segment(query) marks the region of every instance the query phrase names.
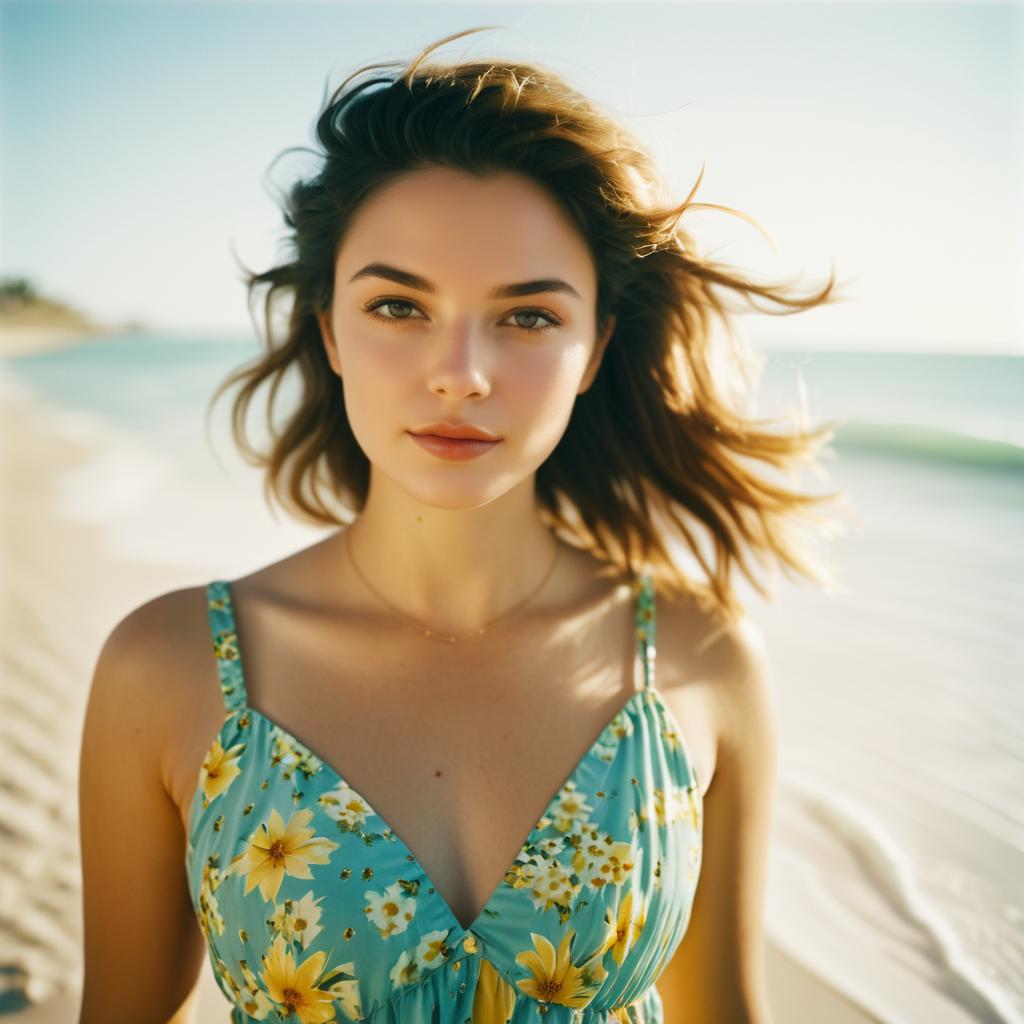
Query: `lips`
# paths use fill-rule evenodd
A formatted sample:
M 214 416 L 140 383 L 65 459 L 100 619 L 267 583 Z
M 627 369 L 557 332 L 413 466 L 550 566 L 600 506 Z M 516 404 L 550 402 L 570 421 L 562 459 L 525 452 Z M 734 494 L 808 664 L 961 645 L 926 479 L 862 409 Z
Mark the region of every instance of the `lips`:
M 492 441 L 473 438 L 454 438 L 427 433 L 419 434 L 410 431 L 408 435 L 429 453 L 450 461 L 462 461 L 476 458 L 495 448 L 500 443 L 500 439 Z
M 415 429 L 411 432 L 417 435 L 430 435 L 458 439 L 474 439 L 494 442 L 500 440 L 497 436 L 481 427 L 468 423 L 460 422 L 438 421 L 427 424 Z

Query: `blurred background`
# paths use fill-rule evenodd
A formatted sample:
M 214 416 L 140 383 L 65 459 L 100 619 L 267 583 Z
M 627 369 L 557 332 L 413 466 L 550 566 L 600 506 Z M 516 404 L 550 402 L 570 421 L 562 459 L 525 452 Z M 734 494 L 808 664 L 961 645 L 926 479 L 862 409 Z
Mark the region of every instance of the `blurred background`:
M 122 615 L 162 591 L 246 573 L 324 535 L 267 510 L 259 476 L 232 451 L 223 398 L 205 435 L 203 414 L 215 384 L 259 347 L 236 260 L 261 271 L 277 260 L 284 227 L 274 194 L 317 165 L 311 153 L 280 151 L 313 144 L 313 124 L 325 96 L 360 64 L 407 60 L 434 39 L 478 25 L 501 26 L 443 47 L 437 58 L 512 57 L 544 62 L 633 128 L 654 154 L 680 201 L 708 162 L 696 201 L 731 206 L 758 219 L 776 246 L 734 215 L 698 210 L 683 218 L 707 254 L 775 280 L 799 276 L 809 290 L 835 269 L 849 300 L 794 316 L 738 315 L 737 330 L 764 359 L 756 414 L 844 419 L 826 468 L 857 509 L 859 525 L 830 545 L 843 593 L 778 579 L 774 603 L 739 583 L 770 645 L 783 739 L 766 912 L 771 997 L 776 1022 L 1024 1022 L 1024 358 L 1024 7 L 1018 4 L 896 3 L 457 4 L 0 2 L 0 465 L 3 664 L 0 706 L 0 1013 L 58 1024 L 76 1021 L 82 967 L 76 788 L 78 747 L 89 679 L 103 639 Z M 228 1006 L 205 965 L 199 1020 L 226 1021 Z

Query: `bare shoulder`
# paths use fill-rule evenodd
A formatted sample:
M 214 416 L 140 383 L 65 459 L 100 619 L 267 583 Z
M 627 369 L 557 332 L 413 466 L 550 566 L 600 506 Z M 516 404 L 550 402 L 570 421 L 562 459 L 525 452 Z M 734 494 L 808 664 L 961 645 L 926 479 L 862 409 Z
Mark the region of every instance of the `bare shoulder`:
M 131 712 L 136 725 L 135 734 L 146 753 L 156 760 L 156 766 L 170 793 L 174 787 L 176 754 L 182 724 L 194 716 L 197 706 L 209 703 L 209 668 L 212 661 L 205 638 L 208 630 L 204 587 L 194 586 L 164 592 L 138 605 L 119 620 L 108 634 L 98 658 L 92 686 L 105 692 L 94 694 L 94 699 L 110 701 Z M 215 689 L 213 702 L 220 697 Z
M 180 638 L 177 629 L 195 619 L 197 607 L 202 609 L 204 588 L 200 586 L 192 586 L 164 592 L 149 599 L 138 605 L 119 620 L 110 632 L 105 646 L 114 649 L 123 656 L 140 655 L 151 645 L 173 643 Z
M 656 641 L 660 689 L 678 718 L 696 723 L 688 738 L 696 761 L 704 761 L 704 771 L 697 773 L 707 781 L 705 792 L 723 762 L 736 756 L 772 760 L 777 722 L 777 708 L 766 642 L 762 629 L 747 613 L 730 623 L 688 598 L 659 594 Z
M 766 641 L 762 629 L 747 613 L 734 622 L 710 627 L 697 653 L 698 660 L 714 683 L 711 691 L 717 728 L 718 751 L 733 757 L 754 738 L 770 729 L 777 719 L 777 709 Z

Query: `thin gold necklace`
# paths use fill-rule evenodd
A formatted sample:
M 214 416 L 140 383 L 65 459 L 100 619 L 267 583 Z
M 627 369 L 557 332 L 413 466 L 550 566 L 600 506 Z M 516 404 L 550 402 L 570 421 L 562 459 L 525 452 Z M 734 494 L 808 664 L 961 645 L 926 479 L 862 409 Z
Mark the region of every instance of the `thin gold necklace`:
M 346 549 L 350 560 L 358 576 L 370 591 L 395 614 L 413 624 L 426 636 L 452 643 L 460 639 L 465 639 L 483 634 L 496 623 L 508 618 L 534 598 L 548 580 L 557 561 L 561 546 L 555 538 L 555 552 L 548 569 L 538 586 L 522 601 L 481 628 L 463 637 L 446 636 L 426 627 L 421 623 L 399 611 L 378 592 L 372 587 L 359 568 L 353 555 L 348 527 L 344 531 Z

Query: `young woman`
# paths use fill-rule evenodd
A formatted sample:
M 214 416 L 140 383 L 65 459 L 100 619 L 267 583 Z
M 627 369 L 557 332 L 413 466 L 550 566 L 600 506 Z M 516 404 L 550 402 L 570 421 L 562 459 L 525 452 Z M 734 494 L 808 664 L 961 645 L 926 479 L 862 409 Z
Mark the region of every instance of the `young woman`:
M 235 435 L 286 509 L 313 522 L 340 527 L 316 544 L 243 577 L 165 593 L 136 609 L 113 628 L 96 665 L 83 740 L 80 799 L 86 933 L 82 1024 L 186 1021 L 204 954 L 232 1006 L 231 1021 L 449 1023 L 769 1022 L 762 958 L 762 907 L 775 775 L 776 719 L 763 643 L 732 590 L 731 568 L 767 554 L 820 582 L 828 580 L 790 535 L 792 521 L 833 496 L 803 495 L 760 472 L 808 460 L 834 431 L 778 430 L 744 416 L 742 348 L 711 333 L 714 315 L 729 326 L 719 287 L 771 299 L 790 312 L 829 301 L 833 283 L 808 298 L 752 282 L 701 257 L 679 216 L 707 204 L 663 202 L 660 178 L 637 140 L 547 69 L 515 63 L 423 64 L 431 46 L 406 68 L 336 91 L 317 121 L 323 169 L 291 190 L 285 215 L 295 249 L 286 263 L 250 277 L 251 290 L 267 284 L 267 352 L 224 383 L 243 382 L 234 410 Z M 257 388 L 296 373 L 298 395 L 262 453 L 245 442 L 244 415 Z M 284 297 L 292 302 L 284 336 L 275 337 L 270 314 Z

